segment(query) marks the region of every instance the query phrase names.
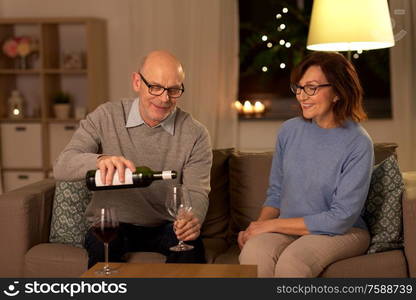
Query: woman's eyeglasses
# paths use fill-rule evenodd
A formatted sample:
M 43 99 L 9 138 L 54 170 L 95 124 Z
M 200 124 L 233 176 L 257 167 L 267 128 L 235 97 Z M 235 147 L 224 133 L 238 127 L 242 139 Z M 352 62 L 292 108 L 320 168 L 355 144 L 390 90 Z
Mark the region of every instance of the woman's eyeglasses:
M 309 96 L 311 96 L 315 95 L 318 89 L 322 87 L 332 86 L 328 82 L 327 84 L 313 85 L 307 85 L 303 86 L 296 84 L 291 84 L 290 88 L 292 92 L 296 95 L 298 95 L 300 94 L 302 90 Z

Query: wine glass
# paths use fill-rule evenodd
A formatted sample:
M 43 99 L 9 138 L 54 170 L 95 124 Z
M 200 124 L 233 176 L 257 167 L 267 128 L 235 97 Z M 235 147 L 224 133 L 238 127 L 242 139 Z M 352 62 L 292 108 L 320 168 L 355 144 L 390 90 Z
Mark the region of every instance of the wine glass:
M 98 209 L 94 211 L 94 221 L 92 225 L 93 232 L 99 240 L 100 239 L 104 244 L 105 250 L 105 263 L 104 268 L 95 272 L 96 274 L 105 275 L 109 275 L 117 272 L 117 270 L 110 268 L 108 261 L 109 252 L 108 248 L 109 242 L 111 242 L 117 235 L 119 224 L 115 209 L 111 207 L 104 207 Z
M 168 192 L 165 204 L 167 209 L 168 213 L 178 221 L 185 219 L 192 209 L 189 191 L 185 186 L 181 185 L 174 185 Z M 177 252 L 182 251 L 186 251 L 190 250 L 194 248 L 194 246 L 185 243 L 180 239 L 178 244 L 169 248 L 171 251 L 175 251 Z

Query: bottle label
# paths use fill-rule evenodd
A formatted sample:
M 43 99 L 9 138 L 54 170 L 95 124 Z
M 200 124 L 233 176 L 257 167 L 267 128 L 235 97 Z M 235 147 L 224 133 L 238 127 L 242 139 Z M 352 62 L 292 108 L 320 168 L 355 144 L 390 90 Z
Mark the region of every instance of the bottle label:
M 130 169 L 126 168 L 125 171 L 125 182 L 123 183 L 120 182 L 119 178 L 118 171 L 116 170 L 114 175 L 112 185 L 129 185 L 133 184 L 133 179 L 132 172 Z M 95 174 L 95 183 L 97 187 L 101 186 L 105 186 L 101 180 L 101 177 L 100 170 L 97 170 Z
M 167 171 L 162 171 L 162 179 L 164 180 L 168 179 L 172 179 L 173 178 L 173 174 L 171 170 Z

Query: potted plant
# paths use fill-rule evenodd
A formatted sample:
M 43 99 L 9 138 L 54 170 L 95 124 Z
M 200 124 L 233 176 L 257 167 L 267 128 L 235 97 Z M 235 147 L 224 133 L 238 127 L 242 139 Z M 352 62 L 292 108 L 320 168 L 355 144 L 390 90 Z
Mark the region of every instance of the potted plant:
M 68 119 L 70 114 L 71 104 L 71 97 L 69 93 L 63 92 L 62 91 L 58 93 L 52 99 L 54 104 L 53 105 L 55 117 L 58 119 Z

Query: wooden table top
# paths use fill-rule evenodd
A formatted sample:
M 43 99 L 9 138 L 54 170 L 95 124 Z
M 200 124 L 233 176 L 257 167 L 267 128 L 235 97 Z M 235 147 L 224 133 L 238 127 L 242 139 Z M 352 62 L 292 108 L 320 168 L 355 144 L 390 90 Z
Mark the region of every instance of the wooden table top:
M 99 275 L 95 274 L 95 270 L 103 269 L 104 263 L 98 263 L 81 275 L 84 278 L 145 278 L 226 278 L 257 278 L 257 266 L 253 265 L 223 264 L 170 264 L 138 263 L 110 263 L 110 267 L 117 269 L 117 273 L 109 275 Z

